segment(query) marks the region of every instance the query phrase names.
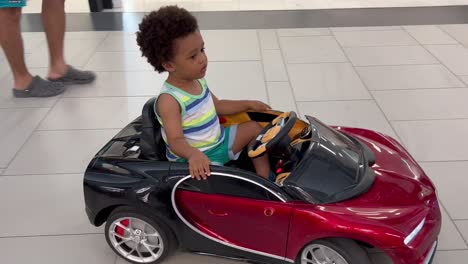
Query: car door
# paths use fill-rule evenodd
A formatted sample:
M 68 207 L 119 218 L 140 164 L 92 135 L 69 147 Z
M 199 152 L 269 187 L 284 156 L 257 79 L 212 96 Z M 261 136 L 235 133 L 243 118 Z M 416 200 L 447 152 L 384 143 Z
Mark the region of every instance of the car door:
M 247 178 L 237 176 L 233 174 L 212 172 L 208 180 L 196 180 L 188 176 L 178 182 L 175 187 L 173 202 L 174 209 L 183 222 L 194 231 L 218 243 L 238 249 L 257 254 L 278 259 L 285 258 L 289 224 L 293 206 L 291 202 L 285 202 L 287 198 L 281 194 L 273 194 L 262 184 Z
M 211 176 L 208 181 L 212 193 L 203 198 L 206 209 L 203 219 L 206 227 L 216 236 L 227 243 L 264 255 L 272 255 L 278 257 L 284 257 L 286 252 L 287 240 L 290 217 L 291 217 L 292 204 L 284 202 L 270 192 L 264 187 L 242 177 L 237 177 L 234 175 L 225 174 Z

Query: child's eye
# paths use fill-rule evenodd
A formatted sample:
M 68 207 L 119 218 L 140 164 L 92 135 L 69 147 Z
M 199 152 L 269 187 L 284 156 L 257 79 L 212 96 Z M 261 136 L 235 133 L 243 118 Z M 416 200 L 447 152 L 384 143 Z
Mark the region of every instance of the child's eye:
M 201 51 L 202 52 L 204 53 L 205 52 L 205 48 L 202 48 Z
M 193 55 L 189 58 L 194 59 L 196 58 L 196 55 Z

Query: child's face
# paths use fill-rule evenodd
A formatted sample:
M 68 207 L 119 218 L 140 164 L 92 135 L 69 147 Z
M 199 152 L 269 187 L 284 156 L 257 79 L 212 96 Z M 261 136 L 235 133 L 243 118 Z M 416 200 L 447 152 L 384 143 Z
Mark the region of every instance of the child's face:
M 197 31 L 183 38 L 175 39 L 175 54 L 174 59 L 165 66 L 169 73 L 175 74 L 179 78 L 190 80 L 193 80 L 203 78 L 205 76 L 207 67 L 207 57 L 205 53 L 204 46 L 204 42 L 202 37 L 199 31 Z

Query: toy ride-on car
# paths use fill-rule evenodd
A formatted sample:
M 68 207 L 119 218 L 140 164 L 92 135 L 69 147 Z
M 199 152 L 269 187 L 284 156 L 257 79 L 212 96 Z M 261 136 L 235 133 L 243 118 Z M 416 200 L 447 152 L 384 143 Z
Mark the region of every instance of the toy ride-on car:
M 232 116 L 220 117 L 221 125 L 226 126 L 251 120 L 259 122 L 264 128 L 260 136 L 245 149 L 238 160 L 221 166 L 211 166 L 211 176 L 206 180 L 193 179 L 189 174 L 188 164 L 167 161 L 159 124 L 154 117 L 154 97 L 145 104 L 142 115 L 126 126 L 97 153 L 88 166 L 84 178 L 84 195 L 87 216 L 94 226 L 105 224 L 105 236 L 109 245 L 119 256 L 132 263 L 160 263 L 178 248 L 194 252 L 262 263 L 341 264 L 370 264 L 366 248 L 376 248 L 382 251 L 396 264 L 427 264 L 432 262 L 441 226 L 441 216 L 435 188 L 418 164 L 397 141 L 386 135 L 365 129 L 327 126 L 314 117 L 306 116 L 307 121 L 299 119 L 294 112 L 247 112 Z M 268 180 L 255 174 L 250 158 L 268 153 L 275 177 Z

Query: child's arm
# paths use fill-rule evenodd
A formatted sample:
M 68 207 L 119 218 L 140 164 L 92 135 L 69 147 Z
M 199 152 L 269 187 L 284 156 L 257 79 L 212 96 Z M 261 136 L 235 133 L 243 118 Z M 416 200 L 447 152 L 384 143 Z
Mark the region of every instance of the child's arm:
M 177 101 L 169 94 L 161 94 L 158 100 L 157 110 L 163 122 L 169 146 L 173 152 L 179 156 L 189 160 L 190 173 L 193 177 L 206 179 L 206 175 L 210 175 L 210 161 L 207 156 L 200 151 L 200 150 L 189 145 L 185 138 L 183 133 L 180 107 Z
M 272 109 L 270 106 L 260 101 L 254 100 L 219 100 L 212 92 L 213 101 L 218 115 L 229 115 L 247 111 L 249 110 L 256 111 L 264 111 Z

